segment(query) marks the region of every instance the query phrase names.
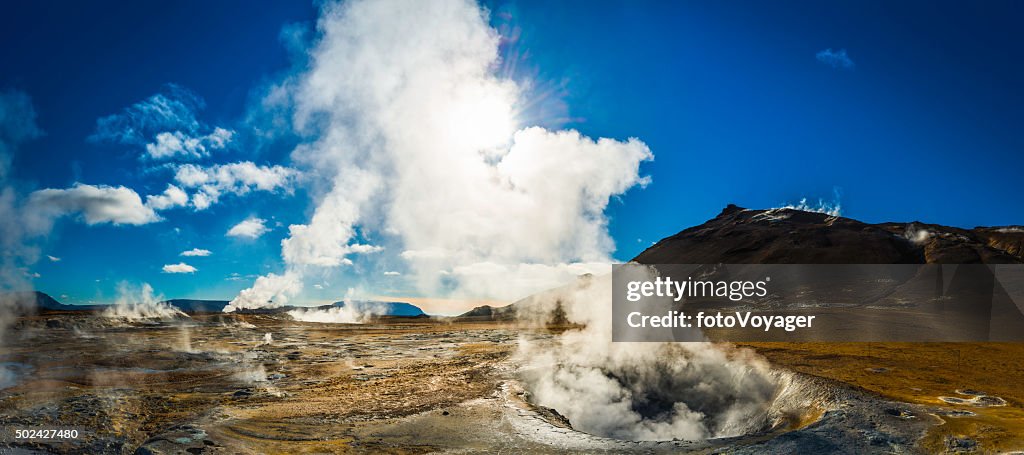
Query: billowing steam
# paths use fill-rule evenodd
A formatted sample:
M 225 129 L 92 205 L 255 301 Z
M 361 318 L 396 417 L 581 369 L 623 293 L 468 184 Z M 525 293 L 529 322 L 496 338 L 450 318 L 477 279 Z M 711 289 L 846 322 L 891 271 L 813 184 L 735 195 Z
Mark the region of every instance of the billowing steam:
M 838 187 L 833 189 L 833 198 L 830 202 L 820 197 L 816 203 L 808 200 L 807 198 L 802 198 L 797 204 L 786 204 L 777 208 L 782 209 L 789 209 L 821 213 L 835 217 L 841 216 L 842 212 L 842 203 L 841 205 L 842 192 Z
M 34 298 L 29 298 L 30 294 L 18 292 L 32 290 L 28 267 L 35 263 L 39 256 L 39 250 L 26 243 L 26 239 L 39 234 L 34 226 L 27 224 L 23 215 L 24 209 L 13 181 L 11 163 L 18 146 L 24 142 L 39 136 L 41 132 L 36 124 L 36 115 L 30 99 L 24 93 L 13 91 L 0 91 L 0 344 L 7 328 L 17 315 L 33 308 L 35 304 Z M 0 369 L 0 375 L 7 375 L 7 369 Z
M 604 212 L 611 198 L 649 181 L 640 174 L 639 164 L 654 157 L 641 140 L 590 139 L 573 130 L 557 131 L 519 125 L 515 116 L 529 94 L 518 83 L 498 76 L 500 36 L 487 23 L 487 12 L 468 0 L 419 2 L 357 0 L 325 5 L 318 23 L 318 36 L 304 70 L 281 83 L 267 100 L 287 98 L 295 130 L 307 139 L 291 155 L 314 183 L 315 206 L 308 224 L 292 225 L 282 245 L 285 273 L 262 276 L 233 300 L 227 310 L 282 305 L 301 291 L 303 277 L 329 268 L 353 265 L 353 255 L 393 255 L 404 261 L 415 286 L 426 295 L 508 300 L 568 282 L 581 275 L 607 273 L 614 249 Z M 610 280 L 593 275 L 581 284 L 543 295 L 520 310 L 521 317 L 544 320 L 559 301 L 568 320 L 586 327 L 566 332 L 552 343 L 523 341 L 519 353 L 525 383 L 537 403 L 565 414 L 577 429 L 603 435 L 633 439 L 701 438 L 739 434 L 766 427 L 767 410 L 778 388 L 765 363 L 746 352 L 708 344 L 678 345 L 648 343 L 628 346 L 611 344 Z M 325 311 L 295 310 L 295 319 L 329 321 L 356 320 L 342 308 Z
M 358 0 L 325 5 L 318 23 L 319 38 L 309 52 L 307 69 L 282 82 L 267 100 L 287 98 L 296 131 L 308 139 L 291 154 L 295 163 L 304 168 L 318 191 L 310 222 L 291 226 L 281 248 L 287 271 L 262 277 L 233 300 L 227 310 L 281 305 L 301 291 L 302 278 L 320 268 L 350 266 L 354 254 L 390 254 L 410 265 L 412 283 L 426 295 L 510 299 L 559 284 L 608 262 L 614 245 L 607 232 L 605 210 L 610 199 L 648 181 L 639 174 L 639 164 L 654 157 L 641 140 L 590 139 L 573 130 L 557 131 L 517 125 L 516 115 L 528 94 L 519 84 L 498 76 L 500 36 L 487 23 L 487 12 L 469 0 L 419 2 Z M 383 245 L 367 244 L 367 233 L 376 234 Z
M 155 296 L 153 289 L 147 282 L 137 287 L 125 282 L 120 282 L 117 288 L 118 296 L 114 304 L 103 311 L 104 317 L 124 319 L 132 321 L 147 319 L 169 319 L 188 316 L 177 308 L 162 301 L 162 297 Z
M 575 284 L 537 295 L 519 309 L 520 317 L 545 319 L 559 304 L 569 323 L 585 324 L 585 328 L 566 331 L 553 341 L 521 340 L 517 358 L 523 365 L 522 378 L 535 403 L 555 410 L 567 417 L 575 429 L 597 435 L 632 440 L 700 439 L 740 435 L 763 430 L 771 426 L 768 410 L 780 389 L 779 381 L 771 372 L 767 363 L 752 352 L 710 343 L 611 343 L 611 278 L 607 275 L 582 278 Z
M 906 226 L 904 233 L 904 237 L 911 242 L 917 245 L 925 244 L 933 235 L 933 233 L 921 226 L 915 223 L 911 223 Z
M 382 304 L 374 302 L 362 302 L 346 301 L 344 306 L 334 306 L 330 308 L 306 308 L 289 311 L 288 314 L 295 320 L 307 322 L 360 324 L 366 322 L 376 315 L 383 315 L 387 313 L 387 307 Z

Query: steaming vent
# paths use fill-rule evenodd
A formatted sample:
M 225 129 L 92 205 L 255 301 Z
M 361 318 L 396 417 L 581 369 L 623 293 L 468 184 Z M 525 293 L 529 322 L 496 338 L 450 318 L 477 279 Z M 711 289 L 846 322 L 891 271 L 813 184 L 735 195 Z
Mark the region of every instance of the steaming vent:
M 741 374 L 735 377 L 728 366 L 716 371 L 699 368 L 679 367 L 666 363 L 641 367 L 634 366 L 618 370 L 597 370 L 578 377 L 583 381 L 570 391 L 561 381 L 570 377 L 561 367 L 551 382 L 538 381 L 543 375 L 542 371 L 524 372 L 526 392 L 522 397 L 537 410 L 539 415 L 553 425 L 601 437 L 632 441 L 702 440 L 784 432 L 801 428 L 819 419 L 830 401 L 821 387 L 809 378 L 797 377 L 787 372 L 773 371 L 766 376 Z
M 774 370 L 766 360 L 750 350 L 719 343 L 613 343 L 611 339 L 611 279 L 606 275 L 577 280 L 574 284 L 543 293 L 517 303 L 520 320 L 539 319 L 537 314 L 548 315 L 556 308 L 563 308 L 567 322 L 578 325 L 552 338 L 521 339 L 517 356 L 525 399 L 535 407 L 554 411 L 538 413 L 564 417 L 573 430 L 607 438 L 636 441 L 702 440 L 790 430 L 814 420 L 828 401 L 821 396 L 821 387 L 804 379 L 797 380 L 793 373 Z M 556 426 L 566 426 L 562 419 L 547 419 Z

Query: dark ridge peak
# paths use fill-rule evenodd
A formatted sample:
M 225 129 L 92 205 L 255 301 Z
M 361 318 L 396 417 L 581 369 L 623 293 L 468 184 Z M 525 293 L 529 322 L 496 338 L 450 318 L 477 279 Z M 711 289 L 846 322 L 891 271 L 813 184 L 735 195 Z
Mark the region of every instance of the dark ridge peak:
M 730 203 L 722 210 L 718 216 L 719 217 L 746 210 L 745 208 L 738 206 L 734 204 Z
M 472 308 L 474 309 L 455 317 L 458 318 L 469 318 L 491 320 L 509 320 L 514 319 L 516 308 L 512 305 L 507 305 L 499 307 L 496 307 L 488 305 L 483 305 Z
M 910 222 L 869 224 L 850 218 L 791 208 L 752 210 L 730 204 L 716 217 L 700 225 L 688 228 L 658 242 L 635 257 L 633 261 L 646 264 L 757 263 L 889 264 L 899 263 L 1024 263 L 1024 230 L 1011 227 L 962 229 L 917 221 Z

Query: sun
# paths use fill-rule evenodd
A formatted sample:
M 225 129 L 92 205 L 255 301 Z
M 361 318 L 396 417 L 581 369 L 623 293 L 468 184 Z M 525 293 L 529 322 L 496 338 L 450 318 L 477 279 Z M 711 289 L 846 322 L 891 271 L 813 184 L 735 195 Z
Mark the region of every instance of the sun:
M 452 102 L 448 121 L 449 131 L 457 146 L 476 151 L 492 149 L 509 143 L 517 128 L 516 115 L 514 108 L 514 90 L 505 84 L 493 82 L 466 90 Z

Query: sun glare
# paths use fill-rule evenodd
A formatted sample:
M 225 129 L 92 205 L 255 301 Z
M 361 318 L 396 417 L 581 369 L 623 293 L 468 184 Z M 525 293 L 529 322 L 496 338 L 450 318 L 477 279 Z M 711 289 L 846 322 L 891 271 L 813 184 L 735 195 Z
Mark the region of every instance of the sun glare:
M 497 147 L 508 143 L 516 128 L 516 124 L 511 97 L 507 90 L 503 90 L 497 87 L 488 87 L 493 90 L 480 90 L 474 91 L 476 96 L 464 96 L 453 103 L 449 125 L 452 136 L 457 145 L 475 150 L 482 150 Z

